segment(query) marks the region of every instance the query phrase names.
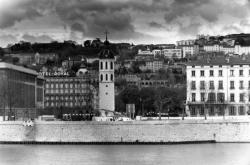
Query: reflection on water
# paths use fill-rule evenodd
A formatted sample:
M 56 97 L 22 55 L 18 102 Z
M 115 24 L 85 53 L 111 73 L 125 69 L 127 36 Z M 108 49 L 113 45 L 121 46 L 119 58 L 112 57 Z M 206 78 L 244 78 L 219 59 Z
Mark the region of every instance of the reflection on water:
M 246 143 L 218 143 L 216 144 L 199 144 L 165 145 L 0 145 L 0 165 L 84 165 L 82 164 L 91 165 L 134 165 L 132 164 L 141 165 L 214 165 L 250 165 L 250 144 Z

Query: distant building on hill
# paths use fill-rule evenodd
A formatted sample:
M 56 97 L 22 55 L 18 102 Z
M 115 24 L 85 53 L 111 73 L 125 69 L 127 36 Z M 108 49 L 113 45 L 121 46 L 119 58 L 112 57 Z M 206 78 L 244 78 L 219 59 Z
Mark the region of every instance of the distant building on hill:
M 23 53 L 9 54 L 5 54 L 5 56 L 14 58 L 18 58 L 19 59 L 18 63 L 24 65 L 42 65 L 46 63 L 48 59 L 49 60 L 58 60 L 58 55 L 54 53 L 41 53 L 41 54 L 37 52 L 35 53 Z

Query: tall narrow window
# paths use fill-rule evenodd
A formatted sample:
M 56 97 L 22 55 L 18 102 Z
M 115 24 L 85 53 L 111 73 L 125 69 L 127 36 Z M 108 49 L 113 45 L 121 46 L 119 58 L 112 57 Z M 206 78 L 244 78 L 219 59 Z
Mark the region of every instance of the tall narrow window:
M 230 81 L 230 89 L 234 89 L 234 81 Z
M 195 116 L 196 115 L 196 111 L 195 107 L 191 107 L 190 112 L 191 110 L 191 116 Z
M 243 70 L 239 70 L 239 76 L 243 76 Z
M 192 71 L 192 77 L 195 77 L 195 71 Z
M 205 93 L 201 93 L 201 102 L 204 102 L 205 100 Z
M 240 93 L 240 102 L 244 102 L 244 93 Z
M 192 93 L 192 102 L 195 102 L 196 100 L 196 94 L 194 93 Z
M 232 92 L 230 95 L 230 102 L 234 102 L 234 94 Z
M 105 62 L 105 69 L 108 69 L 108 62 Z
M 200 89 L 203 90 L 205 89 L 205 81 L 200 81 Z
M 210 70 L 210 76 L 214 76 L 214 74 L 213 70 Z
M 103 81 L 103 77 L 102 73 L 100 77 L 101 81 Z
M 209 83 L 210 85 L 209 84 L 209 89 L 214 89 L 214 81 L 210 81 Z
M 204 107 L 202 106 L 201 105 L 200 114 L 201 115 L 203 116 L 204 114 Z
M 196 89 L 196 85 L 195 81 L 192 81 L 191 84 L 191 90 L 195 90 Z
M 229 113 L 229 115 L 235 115 L 236 114 L 235 111 L 235 107 L 234 106 L 230 106 Z
M 214 107 L 210 107 L 209 110 L 209 116 L 214 116 L 215 114 Z
M 219 81 L 219 89 L 223 89 L 223 81 Z
M 220 77 L 223 76 L 223 71 L 221 70 L 219 70 L 219 75 Z
M 113 69 L 113 62 L 110 62 L 110 69 Z
M 108 74 L 106 74 L 106 81 L 108 81 Z
M 201 70 L 200 72 L 200 76 L 203 77 L 204 77 L 204 70 Z
M 244 88 L 243 83 L 243 81 L 238 82 L 240 83 L 240 87 L 238 88 L 243 89 Z
M 230 76 L 234 76 L 234 70 L 230 70 Z
M 103 69 L 103 62 L 100 62 L 100 68 Z
M 111 74 L 110 77 L 111 81 L 113 81 L 113 74 Z
M 239 115 L 245 115 L 245 110 L 244 106 L 240 106 L 239 109 Z

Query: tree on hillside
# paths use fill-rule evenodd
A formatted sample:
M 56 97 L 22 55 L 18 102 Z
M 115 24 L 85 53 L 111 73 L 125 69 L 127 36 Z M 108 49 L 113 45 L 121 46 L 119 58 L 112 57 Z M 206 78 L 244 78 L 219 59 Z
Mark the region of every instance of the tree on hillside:
M 4 53 L 4 51 L 0 46 L 0 57 L 3 57 Z
M 90 47 L 91 45 L 91 40 L 88 40 L 84 41 L 84 47 Z
M 120 112 L 126 112 L 126 106 L 122 99 L 120 95 L 116 96 L 115 97 L 115 111 Z
M 154 103 L 155 99 L 156 92 L 154 88 L 142 88 L 140 91 L 140 115 L 144 115 L 146 112 L 150 112 L 155 111 Z
M 139 91 L 138 87 L 134 86 L 130 87 L 128 87 L 123 90 L 120 94 L 121 98 L 126 106 L 126 104 L 135 104 L 135 109 L 138 110 L 138 109 L 140 102 L 139 97 L 140 99 Z M 139 112 L 137 110 L 136 114 Z

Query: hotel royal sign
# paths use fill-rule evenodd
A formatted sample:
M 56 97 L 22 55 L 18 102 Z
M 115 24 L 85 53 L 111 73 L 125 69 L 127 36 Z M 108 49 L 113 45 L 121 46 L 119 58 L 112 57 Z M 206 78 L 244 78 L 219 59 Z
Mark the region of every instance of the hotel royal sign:
M 55 76 L 63 77 L 71 75 L 68 73 L 70 72 L 62 71 L 56 71 L 52 72 L 39 72 L 40 77 L 41 76 L 48 77 L 57 77 Z

